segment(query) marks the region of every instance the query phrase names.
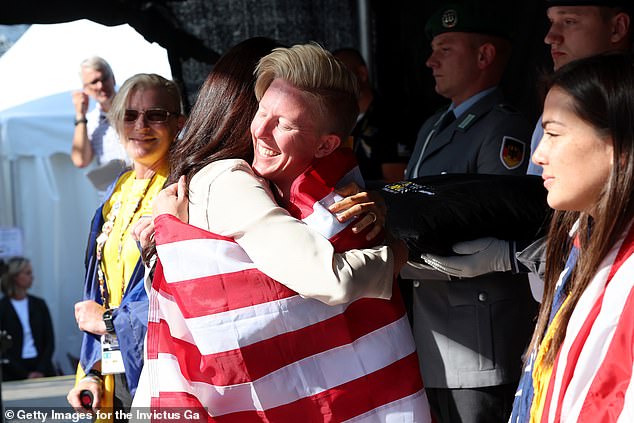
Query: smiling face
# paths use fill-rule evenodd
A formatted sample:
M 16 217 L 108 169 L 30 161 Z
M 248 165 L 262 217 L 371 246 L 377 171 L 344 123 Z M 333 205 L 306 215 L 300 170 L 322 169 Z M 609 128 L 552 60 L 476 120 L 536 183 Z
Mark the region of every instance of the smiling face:
M 87 67 L 81 67 L 81 77 L 83 85 L 84 93 L 88 95 L 101 104 L 106 104 L 110 102 L 115 93 L 115 81 L 113 75 L 106 76 L 102 71 Z
M 266 91 L 260 101 L 258 110 L 250 126 L 254 149 L 254 160 L 252 166 L 255 172 L 273 182 L 285 193 L 296 178 L 305 171 L 314 159 L 329 154 L 338 146 L 339 137 L 324 133 L 321 128 L 321 122 L 316 101 L 307 94 L 281 79 L 275 79 Z
M 543 167 L 544 185 L 548 191 L 547 201 L 551 207 L 558 210 L 581 211 L 591 214 L 609 178 L 613 163 L 613 144 L 610 137 L 601 137 L 594 128 L 575 114 L 572 97 L 560 88 L 554 87 L 549 91 L 544 104 L 543 122 L 544 134 L 533 156 L 533 162 Z
M 604 18 L 601 14 L 599 7 L 595 6 L 552 6 L 546 12 L 551 25 L 544 41 L 551 49 L 551 54 L 555 71 L 571 61 L 610 51 L 614 48 L 612 44 L 613 28 L 612 23 Z
M 146 113 L 140 113 L 136 119 L 130 122 L 126 121 L 124 127 L 122 141 L 128 155 L 134 162 L 136 170 L 154 168 L 167 159 L 167 154 L 171 143 L 175 138 L 182 125 L 182 118 L 174 108 L 167 93 L 163 89 L 153 88 L 143 89 L 139 88 L 131 93 L 125 109 L 135 110 L 140 112 L 150 109 L 164 109 L 171 113 L 165 122 L 153 122 L 148 119 Z

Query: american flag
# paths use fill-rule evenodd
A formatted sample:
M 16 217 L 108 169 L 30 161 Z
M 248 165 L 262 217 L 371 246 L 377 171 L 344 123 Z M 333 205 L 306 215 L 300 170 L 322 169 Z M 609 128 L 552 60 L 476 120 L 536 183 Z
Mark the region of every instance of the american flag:
M 205 408 L 204 422 L 339 422 L 348 421 L 379 422 L 427 422 L 431 420 L 409 323 L 396 284 L 391 300 L 361 299 L 345 304 L 329 306 L 314 299 L 304 298 L 260 272 L 239 245 L 232 240 L 183 223 L 171 216 L 163 215 L 155 219 L 157 249 L 159 258 L 152 285 L 147 343 L 148 366 L 153 408 L 178 407 Z M 291 214 L 320 229 L 341 248 L 351 247 L 349 227 L 338 223 L 325 209 L 331 199 L 334 184 L 350 173 L 350 167 L 333 165 L 332 161 L 347 157 L 335 154 L 328 166 L 314 168 L 304 174 L 304 186 L 293 191 Z M 333 182 L 329 171 L 340 172 Z
M 630 230 L 624 241 L 615 247 L 605 259 L 593 279 L 580 298 L 566 328 L 566 336 L 555 361 L 546 393 L 545 403 L 541 416 L 531 416 L 531 421 L 548 423 L 563 422 L 589 423 L 634 422 L 634 383 L 632 378 L 634 369 L 634 257 L 634 230 Z M 527 417 L 510 421 L 523 423 Z

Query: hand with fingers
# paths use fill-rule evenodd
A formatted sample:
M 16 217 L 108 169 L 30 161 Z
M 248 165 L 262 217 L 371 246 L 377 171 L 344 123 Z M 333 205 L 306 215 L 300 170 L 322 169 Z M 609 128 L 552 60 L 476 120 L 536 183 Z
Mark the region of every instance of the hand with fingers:
M 76 321 L 79 329 L 96 335 L 102 335 L 107 333 L 106 327 L 103 319 L 104 307 L 93 300 L 85 300 L 75 304 L 74 308 Z
M 358 184 L 353 182 L 337 189 L 336 193 L 346 198 L 333 204 L 329 207 L 329 211 L 335 214 L 340 222 L 344 222 L 359 216 L 359 220 L 352 227 L 353 232 L 358 233 L 369 227 L 371 227 L 365 238 L 369 240 L 379 235 L 385 226 L 387 210 L 384 200 L 378 193 L 371 191 L 370 192 L 362 191 Z
M 510 247 L 509 241 L 501 240 L 490 237 L 486 237 L 454 244 L 451 249 L 459 255 L 453 256 L 442 256 L 431 254 L 422 254 L 421 257 L 425 263 L 436 270 L 449 275 L 459 277 L 474 277 L 493 272 L 502 272 L 511 270 Z
M 154 233 L 154 225 L 153 220 L 151 216 L 142 216 L 136 223 L 133 227 L 132 232 L 132 238 L 139 242 L 141 249 L 147 248 L 151 243 L 153 239 Z
M 153 217 L 155 218 L 161 214 L 170 214 L 175 216 L 183 222 L 188 223 L 189 218 L 188 213 L 188 204 L 187 189 L 185 180 L 185 176 L 181 176 L 177 183 L 172 184 L 160 191 L 153 203 Z
M 79 413 L 96 412 L 101 407 L 102 381 L 98 378 L 88 375 L 76 383 L 76 385 L 67 395 L 67 401 L 75 411 Z M 92 396 L 92 401 L 91 408 L 87 409 L 86 405 L 82 401 L 82 394 L 85 392 L 89 392 Z

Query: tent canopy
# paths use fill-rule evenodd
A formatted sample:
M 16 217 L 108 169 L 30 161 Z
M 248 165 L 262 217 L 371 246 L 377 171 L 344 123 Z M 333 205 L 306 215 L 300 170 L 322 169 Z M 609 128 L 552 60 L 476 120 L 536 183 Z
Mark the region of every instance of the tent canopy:
M 82 89 L 79 74 L 79 64 L 84 59 L 95 55 L 103 57 L 112 67 L 117 83 L 121 84 L 128 78 L 136 73 L 149 72 L 157 73 L 167 78 L 172 78 L 166 50 L 156 44 L 151 44 L 127 24 L 113 27 L 108 27 L 85 19 L 73 22 L 48 25 L 32 25 L 12 47 L 0 59 L 0 111 L 27 102 L 61 92 Z
M 56 337 L 55 360 L 66 374 L 73 371 L 66 355 L 78 356 L 81 343 L 81 334 L 76 325 L 73 306 L 81 297 L 84 274 L 84 256 L 90 221 L 99 201 L 99 195 L 84 175 L 88 169 L 76 169 L 69 158 L 74 128 L 74 110 L 71 99 L 71 92 L 80 88 L 79 65 L 82 60 L 93 55 L 101 56 L 110 63 L 118 83 L 137 73 L 157 73 L 167 78 L 172 78 L 165 50 L 157 45 L 150 44 L 127 25 L 108 27 L 83 20 L 64 24 L 32 25 L 14 45 L 0 59 L 0 227 L 18 227 L 23 235 L 24 255 L 32 261 L 35 279 L 31 292 L 45 299 L 50 310 Z

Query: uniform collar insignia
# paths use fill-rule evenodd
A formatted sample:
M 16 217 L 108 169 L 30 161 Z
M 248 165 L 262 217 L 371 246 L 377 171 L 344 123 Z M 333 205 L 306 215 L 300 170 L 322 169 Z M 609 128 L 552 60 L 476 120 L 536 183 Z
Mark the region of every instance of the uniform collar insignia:
M 458 124 L 458 128 L 462 130 L 466 130 L 474 121 L 476 117 L 476 115 L 472 113 L 470 113 L 466 115 L 466 117 Z

